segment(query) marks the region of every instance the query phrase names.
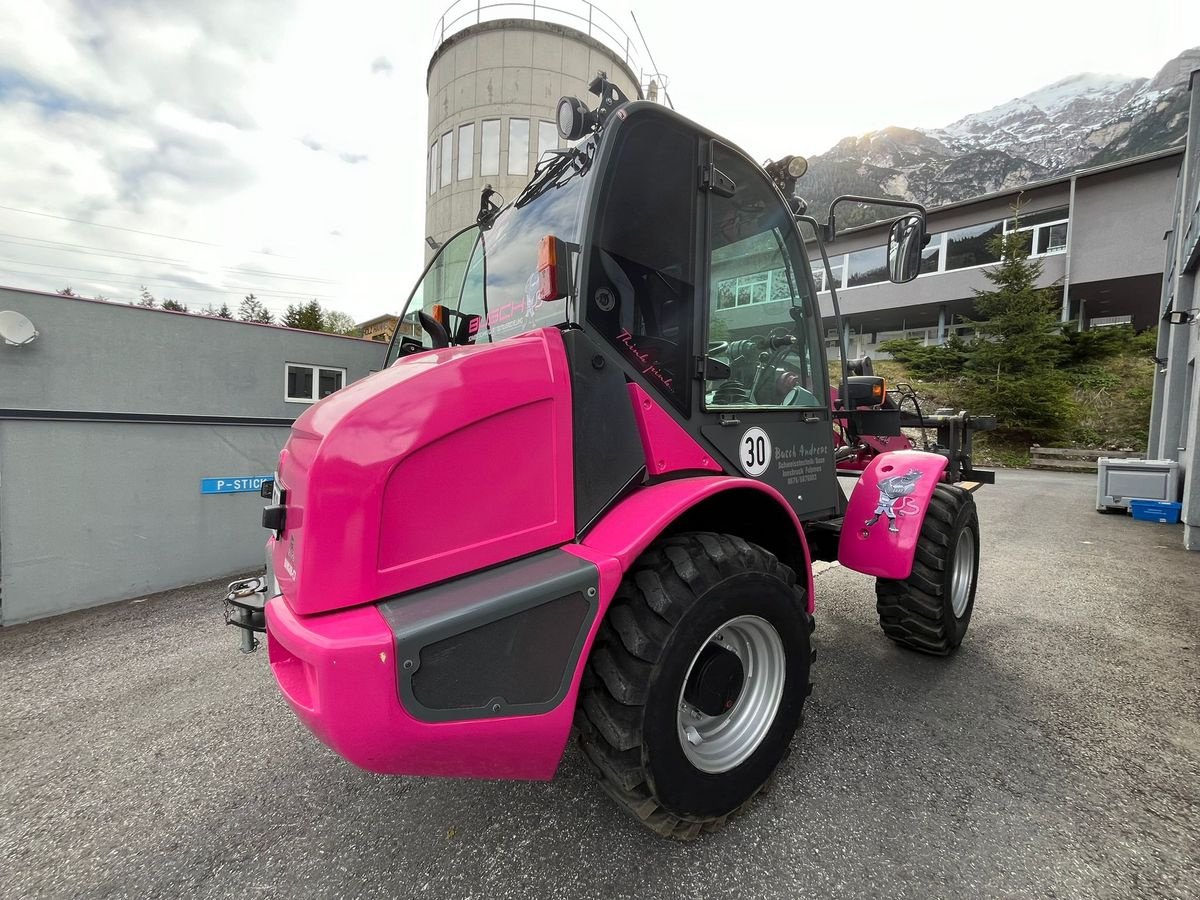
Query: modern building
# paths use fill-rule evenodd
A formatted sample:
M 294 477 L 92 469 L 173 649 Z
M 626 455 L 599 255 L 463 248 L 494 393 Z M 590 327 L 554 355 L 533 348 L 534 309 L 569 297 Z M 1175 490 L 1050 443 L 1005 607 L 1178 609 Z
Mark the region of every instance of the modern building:
M 1019 227 L 1031 234 L 1031 254 L 1043 263 L 1040 285 L 1062 289 L 1062 321 L 1074 321 L 1084 328 L 1127 322 L 1141 329 L 1156 324 L 1163 281 L 1163 233 L 1170 228 L 1182 148 L 1176 148 L 932 209 L 927 216 L 931 241 L 925 249 L 922 275 L 906 285 L 891 284 L 885 276 L 887 225 L 863 226 L 840 235 L 828 248 L 851 356 L 878 355 L 877 344 L 895 337 L 910 337 L 934 344 L 962 326 L 961 317 L 971 312 L 975 290 L 990 288 L 983 271 L 999 260 L 987 247 L 990 238 L 1016 227 L 1013 209 L 1020 205 Z M 766 302 L 771 295 L 766 273 L 757 273 L 732 284 L 739 305 Z M 815 242 L 809 246 L 827 328 L 833 327 L 830 297 Z M 837 352 L 836 332 L 827 332 L 831 354 Z M 776 318 L 767 309 L 763 320 Z
M 474 222 L 480 208 L 480 194 L 485 185 L 491 185 L 505 201 L 513 201 L 529 179 L 538 160 L 546 151 L 564 146 L 556 129 L 556 106 L 561 96 L 570 95 L 593 101 L 587 86 L 600 70 L 631 99 L 643 97 L 642 80 L 651 78 L 639 61 L 648 55 L 622 24 L 592 3 L 568 0 L 547 5 L 532 3 L 479 3 L 475 0 L 460 0 L 449 7 L 436 25 L 435 48 L 426 74 L 429 104 L 426 239 L 428 256 L 453 233 Z
M 258 486 L 273 470 L 292 421 L 318 399 L 383 366 L 386 349 L 380 342 L 0 287 L 0 317 L 9 324 L 26 316 L 38 335 L 27 343 L 0 342 L 0 623 L 5 625 L 251 570 L 262 564 L 264 540 Z
M 399 323 L 399 319 L 394 315 L 385 314 L 357 324 L 357 327 L 365 339 L 390 343 Z
M 1160 297 L 1157 354 L 1159 366 L 1154 385 L 1147 457 L 1178 461 L 1182 475 L 1182 519 L 1184 523 L 1184 544 L 1190 550 L 1200 550 L 1200 369 L 1197 364 L 1200 359 L 1200 68 L 1191 73 L 1189 87 L 1189 126 L 1185 152 L 1176 161 L 1176 175 L 1165 258 L 1165 276 Z

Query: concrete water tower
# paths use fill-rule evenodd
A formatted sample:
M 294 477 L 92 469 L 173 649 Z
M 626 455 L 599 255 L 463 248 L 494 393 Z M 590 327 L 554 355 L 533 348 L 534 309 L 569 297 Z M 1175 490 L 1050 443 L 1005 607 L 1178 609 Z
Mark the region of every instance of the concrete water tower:
M 591 3 L 556 0 L 553 8 L 529 4 L 458 0 L 439 18 L 434 37 L 436 47 L 427 70 L 428 99 L 426 257 L 452 234 L 475 220 L 483 187 L 490 183 L 506 202 L 514 199 L 529 179 L 538 158 L 546 149 L 562 147 L 554 120 L 557 102 L 564 95 L 578 96 L 595 105 L 586 87 L 600 69 L 630 98 L 642 98 L 644 48 L 620 23 Z M 527 18 L 513 18 L 513 13 L 527 13 Z

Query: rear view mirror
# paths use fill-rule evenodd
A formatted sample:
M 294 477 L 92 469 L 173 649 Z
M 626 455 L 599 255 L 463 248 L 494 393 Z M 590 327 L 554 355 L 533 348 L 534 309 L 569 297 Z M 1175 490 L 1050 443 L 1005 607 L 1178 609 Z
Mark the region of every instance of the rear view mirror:
M 925 223 L 923 216 L 913 214 L 902 217 L 893 222 L 888 238 L 888 266 L 889 280 L 894 283 L 907 283 L 919 275 L 922 256 L 922 250 L 926 242 Z

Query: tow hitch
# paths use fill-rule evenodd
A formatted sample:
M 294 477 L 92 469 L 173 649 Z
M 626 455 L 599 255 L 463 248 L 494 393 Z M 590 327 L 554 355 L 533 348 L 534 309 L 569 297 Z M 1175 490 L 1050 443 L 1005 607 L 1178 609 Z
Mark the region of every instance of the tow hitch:
M 258 649 L 260 643 L 255 634 L 266 632 L 266 625 L 264 608 L 267 598 L 267 580 L 265 575 L 244 579 L 230 583 L 224 601 L 224 623 L 241 629 L 241 652 L 250 653 Z

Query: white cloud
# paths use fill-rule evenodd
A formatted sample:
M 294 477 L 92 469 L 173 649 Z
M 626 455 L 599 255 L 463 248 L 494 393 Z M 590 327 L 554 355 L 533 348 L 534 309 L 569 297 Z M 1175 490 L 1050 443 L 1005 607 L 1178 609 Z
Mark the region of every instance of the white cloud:
M 423 264 L 427 109 L 425 75 L 441 4 L 387 0 L 174 0 L 33 2 L 0 4 L 0 205 L 184 238 L 171 240 L 0 209 L 0 282 L 52 290 L 70 284 L 80 293 L 132 299 L 141 283 L 193 306 L 237 300 L 251 289 L 276 309 L 313 296 L 360 319 L 398 309 Z M 789 152 L 818 153 L 843 136 L 891 124 L 937 126 L 1084 69 L 1148 75 L 1200 33 L 1199 8 L 1173 0 L 1142 3 L 1136 17 L 1087 16 L 1071 4 L 1011 3 L 1005 8 L 936 0 L 899 9 L 893 4 L 749 3 L 701 17 L 676 2 L 641 0 L 636 11 L 677 107 L 763 158 Z M 98 253 L 141 255 L 136 261 Z

